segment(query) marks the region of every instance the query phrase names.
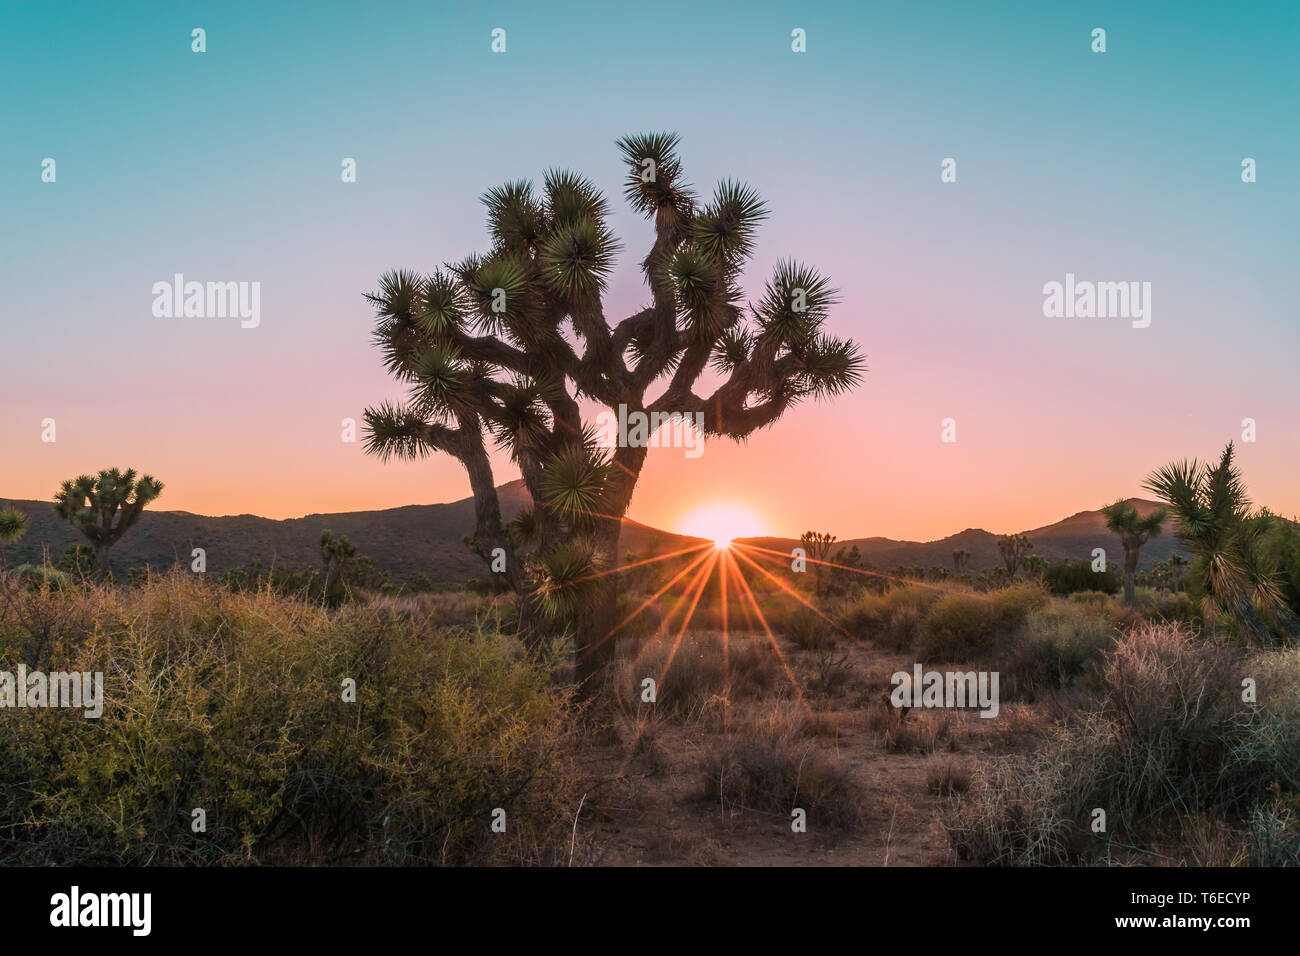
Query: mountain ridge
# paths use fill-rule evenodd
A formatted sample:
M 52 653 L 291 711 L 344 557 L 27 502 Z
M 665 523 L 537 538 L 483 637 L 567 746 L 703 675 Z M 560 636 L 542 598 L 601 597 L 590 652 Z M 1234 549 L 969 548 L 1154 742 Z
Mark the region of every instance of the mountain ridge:
M 322 528 L 348 536 L 360 554 L 372 556 L 380 568 L 405 577 L 419 572 L 441 581 L 461 581 L 485 575 L 483 564 L 462 542 L 475 522 L 472 497 L 451 502 L 355 512 L 313 513 L 298 518 L 272 519 L 250 514 L 207 516 L 185 511 L 146 510 L 139 522 L 113 550 L 113 566 L 119 570 L 146 563 L 159 569 L 179 560 L 188 565 L 193 548 L 204 548 L 208 572 L 216 573 L 258 560 L 298 568 L 320 565 L 318 542 Z M 928 542 L 872 536 L 837 540 L 832 549 L 855 547 L 877 568 L 951 566 L 953 549 L 970 551 L 969 570 L 978 572 L 1001 564 L 996 534 L 980 528 L 968 529 Z M 1024 532 L 1036 544 L 1033 552 L 1053 561 L 1069 558 L 1090 562 L 1093 548 L 1102 547 L 1113 562 L 1123 557 L 1119 538 L 1107 530 L 1101 512 L 1084 510 L 1045 526 Z M 45 551 L 56 563 L 68 547 L 86 540 L 53 513 L 50 502 L 0 498 L 0 506 L 13 505 L 30 515 L 27 537 L 6 549 L 9 565 L 40 561 Z M 629 552 L 672 551 L 700 539 L 678 534 L 624 518 L 620 560 Z M 508 520 L 532 503 L 521 478 L 497 487 L 503 519 Z M 1164 534 L 1143 547 L 1141 566 L 1145 568 L 1178 550 L 1170 525 Z M 798 538 L 767 536 L 736 540 L 787 552 L 798 544 Z M 1143 515 L 1158 506 L 1156 502 L 1129 498 Z

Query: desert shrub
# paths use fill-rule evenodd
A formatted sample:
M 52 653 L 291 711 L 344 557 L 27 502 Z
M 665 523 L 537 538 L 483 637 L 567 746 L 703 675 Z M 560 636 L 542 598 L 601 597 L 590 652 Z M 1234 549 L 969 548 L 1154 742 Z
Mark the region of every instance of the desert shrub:
M 932 605 L 944 594 L 936 588 L 917 585 L 895 586 L 881 594 L 865 591 L 860 592 L 841 608 L 839 622 L 844 631 L 858 638 L 877 641 L 884 646 L 896 650 L 910 649 L 920 636 L 926 617 Z
M 1283 595 L 1292 611 L 1300 616 L 1300 526 L 1295 519 L 1288 520 L 1280 516 L 1270 515 L 1261 545 L 1262 553 L 1266 561 L 1276 569 Z
M 1068 600 L 1071 605 L 1088 609 L 1100 613 L 1106 613 L 1114 615 L 1117 611 L 1118 605 L 1109 595 L 1098 592 L 1082 592 L 1069 595 Z
M 923 636 L 919 645 L 920 657 L 925 660 L 959 661 L 986 654 L 993 648 L 998 632 L 999 622 L 998 609 L 993 600 L 986 596 L 972 593 L 955 592 L 946 595 L 933 606 L 923 625 Z
M 809 608 L 800 608 L 789 616 L 785 625 L 785 636 L 798 647 L 805 650 L 817 650 L 832 647 L 836 642 L 836 632 L 834 627 L 820 614 Z
M 776 591 L 760 598 L 757 602 L 762 618 L 775 633 L 781 633 L 789 629 L 791 619 L 812 612 L 796 598 L 783 591 Z M 753 614 L 753 609 L 746 598 L 743 602 L 732 601 L 730 609 L 733 622 L 739 619 L 744 613 L 742 607 Z M 752 623 L 755 628 L 761 630 L 761 625 L 757 619 Z M 751 588 L 756 590 L 756 581 L 751 583 Z
M 658 636 L 622 663 L 617 686 L 618 693 L 634 712 L 639 706 L 643 678 L 650 677 L 657 681 L 656 701 L 653 707 L 657 713 L 679 717 L 698 716 L 713 697 L 731 700 L 761 696 L 788 682 L 774 650 L 768 645 L 766 637 L 730 633 L 725 651 L 721 635 L 713 632 L 686 631 L 678 644 L 676 633 Z
M 1031 613 L 1043 609 L 1049 602 L 1048 596 L 1042 588 L 1033 583 L 1021 583 L 988 594 L 988 599 L 993 606 L 997 627 L 1007 632 L 1021 627 Z
M 489 630 L 431 627 L 384 608 L 350 606 L 337 614 L 266 591 L 239 594 L 180 572 L 151 578 L 140 590 L 90 586 L 22 595 L 0 612 L 0 667 L 104 672 L 106 706 L 101 719 L 86 719 L 80 711 L 46 709 L 9 712 L 0 726 L 0 862 L 34 865 L 261 864 L 554 862 L 567 852 L 575 795 L 564 747 L 571 728 L 568 694 L 550 681 L 551 669 L 523 657 L 515 641 Z M 486 823 L 495 806 L 508 810 L 511 836 L 491 835 Z M 207 833 L 190 832 L 192 809 L 206 811 Z M 340 699 L 345 677 L 356 681 L 356 703 Z
M 1042 575 L 1045 586 L 1053 595 L 1066 596 L 1082 592 L 1100 592 L 1106 594 L 1114 594 L 1121 587 L 1123 582 L 1119 565 L 1113 562 L 1108 563 L 1106 571 L 1094 571 L 1090 562 L 1079 562 L 1068 560 L 1051 564 L 1043 569 Z
M 499 596 L 483 597 L 464 590 L 439 591 L 390 595 L 364 595 L 363 604 L 376 610 L 394 614 L 423 625 L 437 627 L 450 626 L 477 627 L 483 622 L 505 633 L 510 633 L 515 607 L 512 598 Z
M 945 797 L 951 797 L 965 792 L 969 789 L 971 776 L 967 766 L 952 759 L 948 759 L 932 764 L 927 773 L 927 789 L 933 794 Z
M 1202 620 L 1201 610 L 1185 592 L 1158 591 L 1148 588 L 1136 588 L 1135 593 L 1135 609 L 1146 621 L 1164 621 L 1198 626 Z
M 730 738 L 706 760 L 701 773 L 702 797 L 728 811 L 753 810 L 777 815 L 788 821 L 793 810 L 799 808 L 806 810 L 809 833 L 833 834 L 857 828 L 861 819 L 859 795 L 847 771 L 834 756 L 824 751 L 813 741 L 743 735 Z
M 1091 860 L 1109 851 L 1108 838 L 1089 832 L 1092 808 L 1105 809 L 1111 831 L 1132 842 L 1149 837 L 1170 819 L 1205 813 L 1236 821 L 1248 820 L 1261 803 L 1267 781 L 1288 797 L 1300 790 L 1300 650 L 1261 652 L 1246 658 L 1222 645 L 1195 636 L 1179 624 L 1141 626 L 1127 634 L 1105 655 L 1101 675 L 1105 699 L 1075 723 L 1057 729 L 1045 748 L 1024 762 L 1013 758 L 997 761 L 980 776 L 964 804 L 950 822 L 950 835 L 960 855 L 983 863 L 1062 864 Z M 1246 703 L 1241 699 L 1242 677 L 1257 679 L 1258 703 Z
M 849 654 L 836 651 L 833 647 L 826 647 L 817 652 L 812 658 L 806 683 L 807 689 L 812 693 L 830 696 L 841 693 L 848 687 L 853 676 L 853 666 L 849 661 Z
M 1266 866 L 1300 866 L 1300 818 L 1288 806 L 1258 806 L 1253 809 L 1247 822 L 1247 829 L 1250 839 L 1250 852 L 1249 865 Z
M 918 710 L 908 714 L 900 712 L 899 719 L 886 728 L 882 737 L 883 748 L 888 753 L 931 754 L 943 747 L 953 751 L 959 746 L 954 730 L 954 718 L 951 712 L 941 711 Z
M 796 700 L 785 699 L 756 705 L 744 716 L 737 730 L 757 737 L 790 740 L 815 737 L 821 728 L 818 724 L 818 718 Z
M 1074 603 L 1056 602 L 1047 609 L 1031 612 L 1014 640 L 998 656 L 996 665 L 1000 675 L 1000 693 L 1004 699 L 1034 700 L 1039 693 L 1070 686 L 1085 677 L 1113 644 L 1117 631 L 1108 614 Z
M 68 573 L 47 565 L 21 564 L 12 571 L 13 576 L 31 591 L 52 590 L 58 590 L 66 588 L 71 584 L 72 578 Z

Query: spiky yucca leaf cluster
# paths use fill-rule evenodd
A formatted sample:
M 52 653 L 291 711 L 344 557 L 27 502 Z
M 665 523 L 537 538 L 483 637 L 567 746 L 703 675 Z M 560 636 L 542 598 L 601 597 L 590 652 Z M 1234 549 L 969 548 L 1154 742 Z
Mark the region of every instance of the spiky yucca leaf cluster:
M 1266 559 L 1259 543 L 1268 526 L 1267 515 L 1254 515 L 1243 479 L 1235 463 L 1235 447 L 1229 441 L 1217 463 L 1183 460 L 1170 463 L 1150 474 L 1143 485 L 1167 502 L 1177 522 L 1179 539 L 1198 559 L 1203 611 L 1209 623 L 1223 613 L 1231 618 L 1243 638 L 1264 645 L 1271 642 L 1270 624 L 1286 637 L 1300 636 L 1300 623 L 1285 601 L 1273 567 Z
M 585 606 L 594 588 L 604 561 L 603 552 L 592 542 L 581 537 L 561 543 L 539 555 L 536 561 L 536 586 L 533 599 L 549 621 L 562 625 L 573 623 Z
M 28 518 L 27 514 L 15 508 L 0 509 L 0 547 L 15 543 L 23 537 L 28 527 Z

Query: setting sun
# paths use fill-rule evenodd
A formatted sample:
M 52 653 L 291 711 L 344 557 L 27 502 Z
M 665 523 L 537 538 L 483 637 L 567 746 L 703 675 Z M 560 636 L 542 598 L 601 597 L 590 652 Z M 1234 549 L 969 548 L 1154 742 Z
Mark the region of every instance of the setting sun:
M 755 513 L 744 507 L 730 502 L 711 502 L 700 506 L 686 516 L 679 524 L 681 534 L 712 540 L 719 549 L 727 549 L 734 538 L 761 536 L 767 533 L 764 523 Z

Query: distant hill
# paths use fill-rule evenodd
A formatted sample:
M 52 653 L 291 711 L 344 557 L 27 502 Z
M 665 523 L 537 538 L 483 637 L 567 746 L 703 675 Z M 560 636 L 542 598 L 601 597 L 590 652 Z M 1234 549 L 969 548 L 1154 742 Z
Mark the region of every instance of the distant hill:
M 865 559 L 880 569 L 908 566 L 953 568 L 952 552 L 960 549 L 970 553 L 968 569 L 977 572 L 1000 566 L 1002 562 L 997 546 L 998 535 L 981 529 L 968 529 L 936 541 L 926 542 L 902 541 L 879 537 L 849 539 L 835 542 L 832 549 L 857 546 Z M 1105 548 L 1109 561 L 1122 561 L 1123 551 L 1119 537 L 1108 530 L 1100 510 L 1079 512 L 1054 524 L 1024 532 L 1034 544 L 1034 553 L 1054 562 L 1069 559 L 1091 561 L 1093 548 Z M 1173 521 L 1169 520 L 1161 537 L 1151 540 L 1141 551 L 1139 567 L 1145 569 L 1179 551 Z M 741 539 L 756 545 L 786 552 L 798 544 L 798 539 L 782 538 Z M 1129 498 L 1143 517 L 1159 506 L 1158 502 Z
M 359 551 L 401 580 L 419 571 L 441 581 L 461 581 L 486 574 L 481 560 L 462 543 L 474 524 L 473 499 L 469 498 L 444 504 L 407 506 L 385 510 L 311 515 L 300 518 L 279 520 L 249 515 L 211 517 L 178 511 L 147 511 L 113 552 L 113 564 L 118 570 L 146 564 L 162 569 L 181 559 L 188 565 L 192 548 L 205 548 L 208 572 L 215 573 L 259 561 L 298 568 L 319 566 L 318 540 L 323 527 L 347 536 Z M 970 570 L 979 571 L 1001 564 L 994 533 L 972 528 L 934 542 L 899 541 L 880 537 L 848 539 L 835 545 L 856 546 L 877 568 L 951 566 L 953 549 L 970 551 Z M 1083 511 L 1049 526 L 1028 532 L 1037 553 L 1053 561 L 1068 558 L 1089 561 L 1094 547 L 1105 547 L 1112 561 L 1123 558 L 1119 539 L 1106 530 L 1100 511 Z M 81 535 L 56 517 L 47 501 L 18 500 L 9 502 L 30 515 L 29 531 L 22 542 L 5 550 L 10 564 L 39 561 L 45 549 L 56 562 L 70 545 L 85 542 Z M 619 554 L 675 551 L 699 539 L 676 535 L 625 518 Z M 521 479 L 498 488 L 503 517 L 509 519 L 532 502 Z M 1143 568 L 1168 557 L 1177 547 L 1169 525 L 1164 536 L 1149 543 L 1142 551 Z M 796 538 L 742 539 L 785 552 L 797 545 Z M 1132 499 L 1143 515 L 1158 505 L 1154 502 Z
M 320 565 L 319 536 L 324 527 L 348 537 L 359 553 L 373 557 L 379 566 L 401 580 L 419 571 L 441 581 L 461 581 L 485 575 L 484 564 L 462 542 L 474 527 L 474 503 L 472 497 L 445 504 L 408 506 L 376 511 L 308 515 L 301 518 L 277 520 L 251 515 L 212 517 L 180 511 L 147 511 L 113 551 L 113 566 L 119 570 L 144 564 L 163 569 L 181 559 L 188 565 L 192 548 L 204 548 L 209 573 L 247 566 L 256 560 L 299 569 Z M 50 502 L 0 499 L 0 506 L 12 504 L 29 514 L 29 530 L 20 543 L 5 549 L 10 565 L 40 561 L 45 550 L 56 563 L 67 548 L 86 539 L 54 515 Z M 652 547 L 660 553 L 678 549 L 698 539 L 674 535 L 625 518 L 620 550 L 643 552 Z M 503 517 L 508 520 L 532 503 L 522 479 L 498 487 L 498 494 Z

